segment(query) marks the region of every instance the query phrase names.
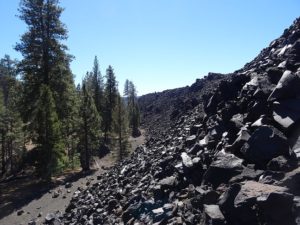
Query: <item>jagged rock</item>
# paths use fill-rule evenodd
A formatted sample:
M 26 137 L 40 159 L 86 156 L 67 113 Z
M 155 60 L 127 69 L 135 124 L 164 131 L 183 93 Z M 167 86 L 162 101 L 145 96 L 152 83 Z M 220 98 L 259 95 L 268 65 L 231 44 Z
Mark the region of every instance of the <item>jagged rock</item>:
M 75 193 L 65 213 L 63 223 L 68 224 L 125 224 L 129 225 L 148 224 L 162 225 L 193 224 L 266 225 L 273 225 L 279 222 L 290 225 L 295 216 L 300 218 L 299 208 L 300 182 L 298 169 L 300 156 L 300 130 L 298 112 L 299 91 L 297 83 L 300 77 L 299 47 L 300 29 L 300 18 L 280 37 L 273 42 L 252 61 L 239 70 L 227 75 L 213 74 L 198 80 L 192 86 L 150 94 L 139 98 L 143 126 L 147 131 L 147 139 L 145 144 L 137 149 L 126 159 L 119 162 L 97 178 L 97 183 Z M 291 193 L 296 195 L 291 207 Z M 276 214 L 280 206 L 286 207 Z M 279 221 L 285 216 L 285 221 Z
M 299 167 L 294 170 L 285 174 L 283 179 L 279 183 L 284 186 L 288 188 L 290 192 L 297 194 L 300 194 L 300 167 Z
M 300 120 L 300 100 L 298 99 L 290 99 L 282 101 L 273 103 L 273 114 L 274 120 L 280 124 L 284 129 L 288 129 L 289 128 L 294 124 Z
M 241 189 L 241 185 L 236 183 L 230 186 L 222 196 L 221 194 L 218 204 L 222 212 L 229 224 L 233 224 L 234 219 L 235 215 L 234 201 L 236 197 Z
M 226 183 L 227 182 L 233 177 L 241 173 L 243 168 L 242 165 L 243 160 L 237 157 L 232 154 L 230 154 L 223 152 L 219 152 L 216 158 L 211 164 L 206 172 L 203 177 L 203 183 L 206 184 L 210 184 L 214 186 L 212 187 L 216 187 L 218 186 L 222 183 Z
M 190 129 L 190 135 L 197 135 L 199 131 L 202 126 L 201 124 L 195 124 L 197 125 L 193 125 Z
M 270 170 L 277 171 L 289 171 L 296 167 L 297 165 L 297 163 L 295 159 L 287 158 L 284 156 L 279 156 L 275 158 L 274 158 L 267 164 L 267 168 Z
M 250 138 L 251 137 L 247 129 L 243 127 L 240 131 L 239 130 L 238 136 L 232 145 L 226 146 L 226 150 L 233 153 L 238 154 L 238 153 L 240 149 Z
M 158 185 L 160 185 L 162 189 L 168 189 L 173 187 L 177 184 L 177 180 L 175 176 L 171 176 L 166 178 L 165 178 L 159 181 Z
M 199 143 L 196 143 L 193 147 L 188 150 L 188 153 L 196 155 L 202 148 L 201 147 Z
M 206 223 L 208 223 L 214 225 L 218 225 L 225 224 L 225 219 L 221 211 L 220 210 L 218 205 L 205 205 L 204 203 L 204 207 L 205 219 Z
M 234 201 L 235 212 L 236 220 L 234 218 L 230 218 L 235 221 L 239 221 L 240 224 L 257 224 L 259 219 L 257 216 L 257 208 L 254 207 L 257 203 L 257 199 L 266 195 L 268 195 L 271 193 L 281 193 L 287 191 L 287 189 L 283 187 L 275 186 L 273 185 L 263 184 L 253 181 L 248 181 L 242 185 L 241 189 L 236 197 Z
M 114 209 L 115 209 L 118 204 L 118 201 L 115 199 L 111 199 L 108 203 L 108 210 L 110 211 Z
M 272 159 L 278 156 L 283 155 L 289 156 L 291 154 L 289 145 L 285 136 L 277 129 L 271 126 L 262 126 L 257 128 L 251 136 L 248 142 L 244 144 L 241 150 L 242 154 L 244 155 L 245 159 L 251 162 L 263 167 Z
M 257 198 L 258 205 L 260 209 L 262 216 L 268 224 L 280 225 L 281 224 L 293 224 L 293 216 L 292 212 L 293 202 L 294 195 L 283 192 L 281 193 L 277 192 L 273 192 L 268 194 L 264 196 L 261 196 Z
M 299 76 L 287 70 L 283 74 L 276 87 L 269 97 L 268 100 L 269 101 L 282 100 L 292 98 L 296 98 L 294 97 L 299 96 L 299 92 L 300 80 Z
M 187 153 L 186 154 L 185 152 L 181 154 L 182 162 L 184 166 L 184 167 L 189 168 L 191 168 L 193 166 L 193 162 L 191 158 L 191 157 L 188 156 Z
M 193 135 L 189 136 L 186 140 L 186 142 L 185 142 L 187 146 L 193 146 L 191 145 L 195 144 L 196 140 L 196 135 Z
M 259 178 L 264 172 L 263 170 L 253 169 L 255 168 L 244 167 L 242 173 L 234 177 L 230 180 L 230 183 L 243 182 L 241 181 L 250 180 L 258 180 Z
M 266 70 L 267 72 L 267 74 L 270 80 L 273 84 L 277 84 L 279 81 L 283 73 L 283 72 L 280 68 L 276 67 L 271 67 Z

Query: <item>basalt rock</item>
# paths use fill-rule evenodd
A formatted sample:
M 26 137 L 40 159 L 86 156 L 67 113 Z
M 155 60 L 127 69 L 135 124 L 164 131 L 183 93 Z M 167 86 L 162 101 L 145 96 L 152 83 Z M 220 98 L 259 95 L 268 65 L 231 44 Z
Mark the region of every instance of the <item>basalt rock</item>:
M 254 59 L 241 69 L 226 75 L 211 73 L 201 79 L 197 79 L 194 85 L 142 96 L 138 99 L 142 116 L 142 124 L 147 131 L 147 139 L 145 144 L 137 148 L 128 158 L 121 161 L 97 177 L 97 183 L 76 191 L 62 219 L 56 215 L 49 215 L 48 221 L 65 224 L 164 224 L 168 225 L 185 224 L 202 224 L 259 225 L 296 224 L 300 217 L 300 174 L 299 170 L 300 144 L 299 88 L 300 84 L 300 19 L 297 19 L 291 27 L 285 30 L 282 36 L 275 40 Z

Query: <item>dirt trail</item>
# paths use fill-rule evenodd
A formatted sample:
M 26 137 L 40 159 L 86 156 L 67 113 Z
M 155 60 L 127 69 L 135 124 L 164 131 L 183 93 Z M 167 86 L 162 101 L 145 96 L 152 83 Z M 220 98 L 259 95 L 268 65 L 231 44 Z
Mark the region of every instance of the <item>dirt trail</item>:
M 18 202 L 11 202 L 10 201 L 11 207 L 9 207 L 9 202 L 0 203 L 0 214 L 7 212 L 13 207 L 19 203 L 24 206 L 20 208 L 14 208 L 14 212 L 0 220 L 0 225 L 18 225 L 22 224 L 27 225 L 30 221 L 35 220 L 37 224 L 42 224 L 47 213 L 54 213 L 59 211 L 63 214 L 66 207 L 70 201 L 74 192 L 78 190 L 78 188 L 85 188 L 93 183 L 97 182 L 97 176 L 105 171 L 101 167 L 108 168 L 114 164 L 111 154 L 110 154 L 96 162 L 102 166 L 96 171 L 92 171 L 89 175 L 82 174 L 78 175 L 74 182 L 70 182 L 72 185 L 72 187 L 66 188 L 64 184 L 59 185 L 51 189 L 51 188 L 40 185 L 41 190 L 38 190 L 40 186 L 33 186 L 33 188 L 28 187 L 27 190 L 20 190 L 21 193 L 17 196 L 20 202 L 16 199 L 12 199 Z M 2 191 L 5 196 L 5 185 L 2 185 L 1 186 Z M 23 211 L 22 215 L 18 215 L 19 211 Z M 54 198 L 54 194 L 58 193 L 58 196 Z M 7 185 L 14 185 L 8 183 Z M 27 200 L 28 204 L 25 204 Z
M 101 159 L 96 159 L 94 165 L 95 170 L 94 170 L 89 174 L 84 174 L 77 172 L 77 175 L 73 176 L 72 181 L 68 181 L 72 184 L 72 187 L 66 188 L 64 182 L 56 187 L 51 187 L 43 185 L 37 182 L 32 181 L 32 178 L 24 178 L 18 181 L 18 180 L 5 183 L 0 183 L 0 225 L 26 225 L 31 221 L 35 221 L 37 225 L 43 223 L 45 218 L 48 213 L 54 213 L 58 211 L 64 213 L 66 207 L 69 203 L 75 191 L 82 188 L 84 189 L 90 185 L 97 182 L 97 176 L 102 173 L 104 173 L 106 169 L 112 166 L 115 162 L 115 158 L 112 153 L 111 153 Z M 138 146 L 144 143 L 145 139 L 144 135 L 144 131 L 142 131 L 142 136 L 135 138 L 130 137 L 129 141 L 131 145 L 131 149 L 133 150 Z M 58 193 L 58 197 L 52 198 L 56 193 Z M 24 212 L 20 215 L 17 213 L 22 211 Z

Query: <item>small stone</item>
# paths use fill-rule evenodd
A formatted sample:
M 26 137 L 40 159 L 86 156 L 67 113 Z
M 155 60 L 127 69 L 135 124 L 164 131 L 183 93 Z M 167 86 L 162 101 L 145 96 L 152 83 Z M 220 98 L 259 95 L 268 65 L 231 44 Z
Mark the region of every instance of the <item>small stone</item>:
M 72 183 L 68 182 L 65 184 L 65 188 L 67 188 L 67 189 L 72 187 Z
M 22 215 L 24 212 L 24 210 L 19 210 L 17 213 L 18 216 Z
M 53 198 L 57 198 L 59 196 L 59 192 L 58 191 L 54 191 L 52 197 Z
M 46 223 L 48 223 L 54 220 L 55 220 L 55 214 L 53 213 L 48 213 L 45 218 Z

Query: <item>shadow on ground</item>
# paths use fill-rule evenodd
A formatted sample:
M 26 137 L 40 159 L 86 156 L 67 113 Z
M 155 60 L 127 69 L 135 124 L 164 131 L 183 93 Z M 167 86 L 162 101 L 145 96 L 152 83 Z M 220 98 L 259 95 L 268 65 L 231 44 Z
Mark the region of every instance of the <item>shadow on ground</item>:
M 34 200 L 37 200 L 52 189 L 60 185 L 64 184 L 68 182 L 75 182 L 80 179 L 93 174 L 98 170 L 92 170 L 87 172 L 76 172 L 70 173 L 66 175 L 61 179 L 48 183 L 42 181 L 31 175 L 19 177 L 5 181 L 0 182 L 0 219 L 4 218 L 15 211 L 17 211 Z

